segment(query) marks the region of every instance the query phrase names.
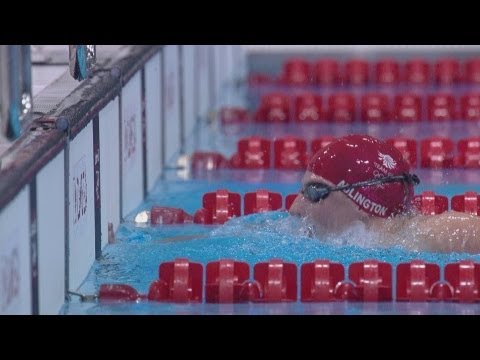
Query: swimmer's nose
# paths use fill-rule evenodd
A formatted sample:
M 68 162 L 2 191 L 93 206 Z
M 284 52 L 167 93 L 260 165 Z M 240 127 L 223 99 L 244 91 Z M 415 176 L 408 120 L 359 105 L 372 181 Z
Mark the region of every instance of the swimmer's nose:
M 289 212 L 291 215 L 298 216 L 304 216 L 305 214 L 305 201 L 303 195 L 300 194 L 295 200 L 291 206 L 289 210 Z

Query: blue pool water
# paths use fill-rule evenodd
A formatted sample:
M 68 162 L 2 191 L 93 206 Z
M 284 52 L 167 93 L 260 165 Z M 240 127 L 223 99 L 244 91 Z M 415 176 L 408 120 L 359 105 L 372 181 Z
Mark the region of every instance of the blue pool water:
M 130 214 L 121 225 L 116 235 L 117 242 L 105 248 L 101 259 L 95 263 L 80 291 L 85 294 L 95 294 L 102 283 L 122 283 L 131 285 L 141 293 L 146 293 L 151 282 L 158 277 L 158 265 L 182 256 L 203 264 L 223 258 L 231 258 L 248 262 L 252 266 L 257 262 L 278 258 L 300 265 L 316 259 L 327 259 L 347 265 L 353 262 L 374 258 L 394 265 L 415 259 L 421 259 L 441 265 L 463 259 L 470 259 L 480 262 L 480 255 L 452 253 L 444 254 L 410 251 L 402 246 L 382 248 L 369 239 L 369 234 L 353 229 L 341 241 L 325 241 L 308 237 L 306 227 L 301 220 L 280 211 L 251 215 L 233 219 L 221 226 L 191 224 L 187 225 L 172 225 L 144 226 L 133 223 L 134 215 L 139 211 L 150 208 L 154 204 L 165 206 L 181 207 L 191 214 L 200 207 L 203 193 L 223 188 L 242 194 L 262 188 L 278 192 L 284 196 L 298 191 L 298 181 L 301 177 L 301 173 L 290 174 L 292 182 L 253 182 L 222 180 L 222 178 L 231 178 L 231 174 L 224 173 L 217 176 L 218 181 L 200 180 L 177 180 L 161 181 L 143 204 Z M 386 304 L 361 304 L 347 303 L 325 304 L 304 304 L 300 302 L 288 304 L 238 304 L 234 305 L 194 304 L 185 305 L 141 302 L 128 304 L 81 303 L 74 299 L 63 308 L 66 314 L 271 314 L 283 313 L 296 314 L 317 314 L 413 313 L 450 313 L 463 314 L 480 313 L 480 305 L 443 303 L 429 304 L 406 304 L 393 302 Z M 439 185 L 433 187 L 428 183 L 417 188 L 417 193 L 429 188 L 450 197 L 468 190 L 479 190 L 477 185 L 471 184 Z
M 116 233 L 116 244 L 107 245 L 100 260 L 96 261 L 79 291 L 84 294 L 95 294 L 103 283 L 121 283 L 130 285 L 145 295 L 151 282 L 158 278 L 159 263 L 180 257 L 204 264 L 226 257 L 248 262 L 252 266 L 257 262 L 278 258 L 300 265 L 316 259 L 326 259 L 342 263 L 346 267 L 353 262 L 371 259 L 386 261 L 394 265 L 393 278 L 395 282 L 395 264 L 420 259 L 441 265 L 466 259 L 480 262 L 480 255 L 454 253 L 444 254 L 408 250 L 408 238 L 403 246 L 382 248 L 365 229 L 353 228 L 337 239 L 308 238 L 306 224 L 282 211 L 251 215 L 234 219 L 221 226 L 190 225 L 146 226 L 137 225 L 132 221 L 139 211 L 150 209 L 152 205 L 179 207 L 192 214 L 202 206 L 202 194 L 224 188 L 243 195 L 247 192 L 265 189 L 286 195 L 298 192 L 303 173 L 291 171 L 251 170 L 219 170 L 196 175 L 194 179 L 170 170 L 138 208 L 128 215 Z M 111 303 L 81 302 L 75 296 L 61 311 L 66 314 L 310 314 L 480 314 L 480 304 L 430 303 L 354 303 L 350 302 L 322 303 L 236 304 L 177 304 L 146 302 L 115 304 Z M 351 133 L 363 133 L 382 138 L 402 135 L 419 139 L 435 135 L 448 136 L 454 140 L 480 133 L 480 124 L 461 122 L 368 125 L 364 124 L 278 124 L 274 125 L 246 124 L 222 128 L 216 122 L 200 124 L 195 136 L 185 143 L 185 152 L 190 155 L 194 150 L 217 151 L 229 158 L 236 150 L 237 139 L 245 136 L 258 135 L 271 139 L 289 134 L 303 137 L 307 142 L 320 135 L 342 136 Z M 414 169 L 423 182 L 416 189 L 417 194 L 427 189 L 449 197 L 471 190 L 480 192 L 480 172 L 476 170 L 436 170 Z M 174 169 L 176 156 L 166 163 Z M 395 298 L 395 283 L 392 294 Z

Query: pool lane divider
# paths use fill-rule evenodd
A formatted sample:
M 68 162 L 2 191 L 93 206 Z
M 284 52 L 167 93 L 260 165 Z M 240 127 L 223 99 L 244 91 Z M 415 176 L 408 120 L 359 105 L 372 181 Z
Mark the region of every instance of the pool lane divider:
M 228 303 L 273 303 L 298 301 L 298 293 L 300 302 L 336 302 L 341 301 L 364 302 L 393 302 L 393 277 L 391 264 L 373 259 L 352 263 L 348 266 L 348 280 L 345 276 L 345 267 L 341 264 L 322 259 L 302 264 L 300 268 L 299 281 L 297 279 L 298 269 L 296 264 L 277 259 L 257 263 L 253 265 L 253 279 L 250 278 L 250 264 L 229 258 L 206 263 L 204 280 L 203 265 L 183 258 L 159 264 L 159 278 L 152 282 L 147 294 L 141 294 L 132 286 L 125 284 L 101 284 L 97 299 L 102 303 L 117 303 L 145 301 L 175 303 Z M 409 262 L 398 264 L 396 268 L 396 302 L 436 302 L 441 301 L 467 303 L 480 302 L 480 264 L 467 260 L 447 264 L 443 269 L 444 281 L 440 277 L 440 265 L 419 260 L 414 260 Z
M 192 154 L 190 164 L 192 173 L 197 174 L 219 169 L 268 169 L 305 171 L 309 161 L 317 152 L 337 139 L 330 135 L 325 135 L 314 138 L 309 144 L 301 137 L 288 135 L 271 140 L 260 136 L 252 136 L 241 138 L 237 143 L 237 151 L 229 158 L 216 151 L 196 151 Z M 386 142 L 397 148 L 412 168 L 420 167 L 434 169 L 462 168 L 469 169 L 480 168 L 480 136 L 463 138 L 455 142 L 448 137 L 434 136 L 417 140 L 406 137 L 399 136 L 385 139 Z
M 397 88 L 404 89 L 410 86 L 414 91 L 424 86 L 428 89 L 442 89 L 442 85 L 452 87 L 457 85 L 474 86 L 480 82 L 480 61 L 478 57 L 465 60 L 459 58 L 445 57 L 439 58 L 433 62 L 423 58 L 408 58 L 402 61 L 389 58 L 380 58 L 372 61 L 355 58 L 349 58 L 342 61 L 331 58 L 322 58 L 314 62 L 304 57 L 294 56 L 285 60 L 281 65 L 280 71 L 275 74 L 268 74 L 260 72 L 253 72 L 248 74 L 247 81 L 250 87 L 267 86 L 268 90 L 276 87 L 283 89 L 289 87 L 294 90 L 317 87 L 322 90 L 329 87 L 348 88 L 363 91 L 371 90 L 375 86 L 386 88 L 392 92 Z
M 220 225 L 235 217 L 242 216 L 242 195 L 225 189 L 220 189 L 215 192 L 204 193 L 202 201 L 202 208 L 198 209 L 192 216 L 181 208 L 167 207 L 155 205 L 150 208 L 150 225 L 184 224 L 213 224 Z M 288 194 L 283 202 L 282 194 L 262 189 L 253 192 L 245 193 L 243 197 L 243 215 L 247 215 L 269 211 L 288 210 L 299 194 Z M 425 191 L 414 196 L 412 204 L 413 209 L 423 215 L 437 215 L 449 210 L 449 199 L 445 196 L 437 194 L 432 191 Z M 451 198 L 451 210 L 468 213 L 476 216 L 480 216 L 480 195 L 473 191 L 468 191 L 463 194 L 456 195 Z

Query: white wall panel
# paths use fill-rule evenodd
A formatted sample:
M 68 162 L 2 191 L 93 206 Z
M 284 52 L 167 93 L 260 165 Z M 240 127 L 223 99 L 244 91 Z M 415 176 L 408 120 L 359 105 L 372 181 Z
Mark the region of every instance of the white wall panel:
M 195 45 L 196 51 L 196 55 L 195 59 L 196 63 L 195 68 L 195 77 L 197 78 L 196 91 L 199 98 L 198 109 L 200 117 L 205 118 L 209 110 L 210 102 L 210 86 L 209 61 L 209 45 Z
M 161 56 L 159 52 L 154 57 L 147 62 L 145 66 L 145 81 L 146 121 L 146 129 L 147 183 L 147 190 L 151 190 L 161 173 L 162 167 L 162 143 L 162 131 L 161 127 L 162 115 L 162 106 L 161 71 Z
M 119 120 L 119 98 L 117 97 L 99 112 L 99 128 L 100 150 L 100 169 L 101 173 L 100 180 L 101 202 L 101 231 L 102 249 L 108 242 L 108 223 L 113 223 L 113 231 L 116 231 L 120 222 L 120 169 Z
M 164 47 L 164 92 L 163 92 L 165 111 L 165 134 L 164 138 L 165 142 L 165 160 L 167 164 L 171 161 L 173 156 L 180 149 L 180 106 L 179 97 L 180 93 L 179 88 L 179 66 L 178 45 L 169 45 Z
M 29 190 L 27 185 L 0 213 L 0 314 L 31 314 L 32 308 L 31 304 L 30 239 Z
M 121 108 L 122 114 L 121 118 L 122 123 L 121 142 L 122 151 L 121 155 L 122 159 L 122 217 L 125 216 L 141 203 L 143 199 L 143 177 L 142 144 L 141 104 L 141 80 L 140 71 L 122 88 L 122 97 Z
M 86 276 L 95 258 L 95 227 L 94 218 L 95 214 L 94 203 L 94 185 L 93 162 L 93 126 L 91 121 L 70 143 L 69 172 L 69 252 L 68 256 L 69 260 L 69 290 L 75 291 L 79 287 Z
M 196 123 L 196 106 L 198 93 L 195 89 L 195 74 L 196 50 L 194 45 L 183 45 L 183 102 L 184 106 L 185 128 L 185 133 L 186 137 L 191 135 Z
M 244 48 L 240 45 L 233 45 L 232 53 L 233 61 L 233 75 L 235 80 L 240 80 L 245 78 L 247 74 L 247 65 L 246 52 Z
M 213 103 L 214 109 L 218 109 L 218 107 L 226 103 L 226 97 L 225 86 L 227 81 L 228 75 L 228 52 L 229 50 L 227 45 L 214 45 L 214 68 L 215 94 L 216 104 Z
M 64 152 L 62 151 L 41 170 L 37 176 L 37 211 L 38 233 L 38 268 L 39 290 L 39 308 L 40 314 L 57 314 L 64 302 L 65 296 L 65 219 Z

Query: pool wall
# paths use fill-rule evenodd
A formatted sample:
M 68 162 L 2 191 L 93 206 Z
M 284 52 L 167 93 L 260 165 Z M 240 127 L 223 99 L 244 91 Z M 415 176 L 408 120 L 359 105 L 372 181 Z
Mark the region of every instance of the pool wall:
M 66 73 L 34 97 L 34 119 L 20 138 L 2 155 L 0 173 L 0 314 L 57 314 L 71 291 L 76 291 L 84 280 L 92 264 L 108 241 L 109 227 L 115 232 L 123 217 L 139 205 L 164 170 L 184 147 L 184 141 L 193 131 L 199 118 L 209 117 L 223 84 L 241 75 L 241 47 L 228 45 L 167 45 L 163 46 L 97 46 L 97 67 L 91 78 L 79 84 Z M 60 117 L 66 119 L 70 125 L 65 132 L 54 125 Z
M 329 47 L 200 45 L 130 46 L 97 46 L 97 67 L 91 78 L 79 83 L 66 73 L 34 97 L 34 118 L 32 123 L 1 158 L 0 179 L 0 314 L 57 314 L 69 293 L 78 289 L 95 259 L 101 255 L 102 248 L 108 243 L 109 228 L 115 232 L 122 218 L 140 204 L 157 179 L 170 170 L 177 155 L 185 150 L 185 139 L 192 134 L 199 120 L 209 118 L 218 104 L 225 104 L 225 85 L 244 78 L 246 69 L 276 73 L 284 58 L 306 54 L 312 58 L 325 54 L 346 58 L 359 54 L 403 56 L 422 55 L 453 55 L 460 58 L 478 52 L 479 46 L 413 47 Z M 63 131 L 64 118 L 70 126 Z

